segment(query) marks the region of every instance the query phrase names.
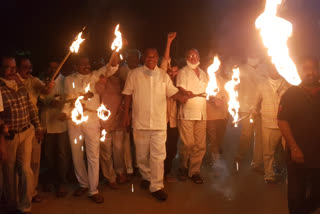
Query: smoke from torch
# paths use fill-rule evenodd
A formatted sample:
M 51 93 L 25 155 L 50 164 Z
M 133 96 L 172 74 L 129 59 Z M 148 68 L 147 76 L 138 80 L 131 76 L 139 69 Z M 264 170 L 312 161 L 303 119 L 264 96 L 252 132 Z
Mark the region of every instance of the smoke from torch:
M 228 106 L 228 110 L 230 114 L 233 118 L 233 122 L 235 125 L 233 126 L 237 127 L 237 123 L 239 118 L 239 113 L 240 104 L 238 100 L 238 90 L 237 92 L 236 87 L 240 82 L 240 72 L 239 68 L 234 68 L 233 71 L 232 79 L 228 82 L 225 84 L 225 88 L 228 93 L 229 97 Z
M 209 66 L 207 71 L 209 76 L 209 81 L 208 85 L 206 89 L 207 96 L 207 100 L 209 100 L 209 97 L 212 96 L 216 96 L 219 91 L 219 89 L 216 78 L 216 70 L 217 72 L 221 64 L 219 59 L 216 55 L 214 58 L 213 64 L 212 64 Z
M 256 28 L 260 30 L 260 34 L 264 45 L 268 50 L 268 54 L 271 58 L 272 62 L 275 66 L 280 75 L 284 77 L 290 84 L 295 85 L 300 85 L 301 81 L 295 65 L 289 55 L 289 50 L 287 44 L 288 39 L 292 34 L 292 24 L 286 20 L 277 16 L 278 7 L 282 2 L 282 0 L 266 0 L 265 11 L 255 20 Z

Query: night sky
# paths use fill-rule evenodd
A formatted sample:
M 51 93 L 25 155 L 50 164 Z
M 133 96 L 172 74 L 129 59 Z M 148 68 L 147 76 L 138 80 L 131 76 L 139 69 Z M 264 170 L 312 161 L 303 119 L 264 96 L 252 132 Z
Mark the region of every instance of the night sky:
M 216 53 L 227 55 L 244 56 L 251 50 L 265 51 L 261 47 L 261 41 L 254 27 L 254 22 L 258 15 L 264 10 L 265 0 L 170 0 L 159 1 L 133 0 L 64 0 L 48 1 L 32 0 L 28 1 L 10 0 L 1 2 L 1 10 L 0 15 L 2 22 L 2 26 L 0 42 L 2 52 L 13 50 L 30 50 L 35 68 L 41 70 L 49 57 L 62 56 L 66 53 L 73 39 L 84 25 L 88 25 L 85 35 L 87 39 L 81 48 L 81 52 L 86 52 L 93 56 L 102 56 L 110 53 L 110 46 L 115 25 L 119 23 L 123 35 L 129 42 L 129 47 L 142 50 L 147 47 L 156 47 L 162 53 L 165 45 L 167 32 L 177 31 L 178 36 L 172 47 L 172 57 L 181 57 L 188 48 L 194 47 L 198 49 L 203 59 Z M 281 15 L 293 23 L 294 34 L 289 44 L 291 54 L 297 56 L 306 54 L 319 56 L 320 44 L 320 0 L 287 0 L 281 10 Z

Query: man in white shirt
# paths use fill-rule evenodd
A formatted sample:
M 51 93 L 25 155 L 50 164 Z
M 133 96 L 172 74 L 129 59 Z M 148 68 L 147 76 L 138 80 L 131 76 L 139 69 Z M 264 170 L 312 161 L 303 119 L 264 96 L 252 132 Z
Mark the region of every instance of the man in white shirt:
M 91 91 L 95 95 L 90 99 L 82 101 L 85 110 L 84 114 L 88 116 L 88 120 L 78 125 L 70 119 L 68 122 L 68 130 L 71 146 L 73 160 L 76 176 L 81 187 L 74 192 L 74 196 L 80 196 L 84 194 L 88 191 L 89 198 L 98 203 L 103 203 L 104 199 L 98 192 L 99 174 L 99 163 L 100 133 L 100 125 L 96 110 L 100 107 L 100 99 L 95 90 L 95 84 L 99 79 L 102 74 L 107 77 L 115 73 L 118 68 L 118 57 L 112 62 L 112 66 L 104 66 L 98 70 L 94 71 L 91 71 L 91 66 L 88 57 L 83 56 L 79 56 L 76 65 L 76 72 L 66 77 L 65 82 L 65 89 L 66 99 L 75 99 L 82 94 L 85 94 L 85 88 L 89 85 Z M 86 152 L 88 163 L 88 172 L 86 168 L 83 155 L 84 143 L 85 143 Z M 72 105 L 65 105 L 64 109 L 64 113 L 70 114 L 74 106 Z
M 201 164 L 206 151 L 206 118 L 207 120 L 206 97 L 196 96 L 183 105 L 180 105 L 178 127 L 181 139 L 180 152 L 180 159 L 179 180 L 186 180 L 188 175 L 196 184 L 202 184 L 203 182 L 200 173 Z M 186 52 L 186 59 L 187 65 L 178 72 L 177 79 L 177 87 L 183 91 L 190 91 L 194 94 L 198 94 L 205 93 L 208 82 L 208 74 L 199 68 L 200 58 L 198 51 L 196 49 L 192 49 Z
M 277 121 L 277 117 L 280 100 L 282 96 L 287 90 L 290 86 L 290 84 L 286 82 L 286 80 L 280 76 L 273 64 L 269 64 L 269 73 L 268 77 L 261 81 L 257 88 L 257 99 L 256 104 L 261 110 L 262 131 L 263 157 L 264 163 L 265 181 L 267 184 L 271 184 L 278 183 L 278 180 L 274 171 L 274 166 L 279 168 L 284 167 L 285 163 L 283 156 L 285 155 L 280 153 L 278 163 L 276 163 L 276 153 L 279 146 L 284 146 L 284 142 Z
M 132 71 L 128 77 L 123 92 L 125 95 L 124 122 L 124 126 L 128 127 L 130 123 L 129 112 L 129 108 L 132 100 L 132 106 L 133 110 L 132 117 L 132 123 L 134 131 L 134 141 L 136 148 L 136 157 L 138 166 L 143 179 L 141 183 L 142 188 L 148 189 L 156 199 L 163 201 L 167 199 L 167 194 L 163 191 L 164 162 L 166 155 L 166 147 L 165 149 L 167 122 L 167 97 L 171 97 L 185 103 L 189 96 L 182 95 L 179 91 L 173 84 L 169 76 L 161 69 L 156 66 L 159 58 L 158 53 L 156 49 L 146 49 L 144 57 L 144 66 L 138 68 Z
M 41 112 L 41 122 L 46 129 L 47 133 L 45 139 L 45 156 L 48 164 L 49 172 L 49 183 L 55 185 L 56 197 L 64 197 L 67 193 L 64 185 L 67 179 L 66 178 L 70 165 L 71 156 L 70 151 L 70 146 L 68 137 L 67 126 L 67 121 L 63 120 L 62 115 L 62 110 L 64 103 L 65 98 L 64 89 L 64 81 L 65 77 L 61 74 L 57 74 L 59 75 L 54 79 L 55 84 L 51 92 L 47 96 L 41 97 L 40 101 L 42 105 Z M 48 68 L 47 75 L 48 79 L 52 77 L 56 70 L 59 64 L 59 60 L 51 60 L 48 64 Z
M 252 143 L 254 143 L 253 152 L 253 159 L 251 163 L 252 169 L 258 172 L 263 171 L 263 160 L 261 128 L 261 118 L 258 113 L 254 118 L 248 117 L 241 121 L 241 133 L 239 146 L 237 154 L 235 159 L 235 163 L 234 168 L 238 168 L 240 165 L 240 170 L 246 156 L 252 147 Z M 240 66 L 240 82 L 239 89 L 240 117 L 244 117 L 250 115 L 256 104 L 257 88 L 264 75 L 264 72 L 262 72 L 260 60 L 255 53 L 249 56 L 246 64 Z M 249 121 L 253 118 L 253 123 Z

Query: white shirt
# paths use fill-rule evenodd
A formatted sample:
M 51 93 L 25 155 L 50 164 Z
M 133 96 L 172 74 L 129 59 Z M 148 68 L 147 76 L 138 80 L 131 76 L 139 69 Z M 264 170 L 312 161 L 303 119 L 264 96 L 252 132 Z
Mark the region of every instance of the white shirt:
M 43 92 L 45 85 L 39 78 L 32 76 L 28 77 L 30 78 L 24 79 L 21 78 L 21 79 L 27 90 L 28 91 L 31 103 L 33 104 L 37 111 L 38 111 L 38 105 L 37 107 L 38 98 Z
M 41 121 L 45 126 L 47 130 L 47 133 L 62 133 L 67 131 L 67 121 L 62 121 L 58 119 L 58 115 L 62 113 L 62 109 L 56 108 L 51 107 L 49 103 L 49 105 L 45 105 L 41 112 Z M 50 94 L 48 94 L 44 99 L 45 104 L 46 102 L 50 103 L 53 99 L 58 100 L 63 100 L 65 96 L 64 91 L 64 83 L 65 77 L 61 74 L 59 74 L 57 78 L 55 80 L 55 84 Z
M 205 93 L 209 79 L 207 73 L 199 68 L 199 74 L 200 72 L 199 78 L 196 74 L 189 66 L 185 66 L 178 72 L 177 79 L 177 87 L 181 87 L 186 90 L 194 93 L 195 94 Z M 179 114 L 179 119 L 184 120 L 207 120 L 206 97 L 195 97 L 188 100 L 186 104 L 180 105 Z
M 255 107 L 255 103 L 257 95 L 257 88 L 259 84 L 263 79 L 263 77 L 259 72 L 259 66 L 256 68 L 248 64 L 247 64 L 240 66 L 240 77 L 239 94 L 240 112 L 246 113 L 250 112 L 251 109 Z
M 90 90 L 95 95 L 91 99 L 86 101 L 82 100 L 81 101 L 89 111 L 84 111 L 84 115 L 89 117 L 87 123 L 94 122 L 99 120 L 96 110 L 100 107 L 100 99 L 98 94 L 95 89 L 95 84 L 99 79 L 101 75 L 108 77 L 112 75 L 117 71 L 119 66 L 113 67 L 102 66 L 99 70 L 93 71 L 87 75 L 83 75 L 77 72 L 70 75 L 65 78 L 65 89 L 66 99 L 76 99 L 81 95 L 85 94 L 85 89 L 90 83 Z M 67 114 L 67 115 L 71 115 L 72 109 L 73 111 L 73 106 L 66 104 L 63 112 Z
M 166 130 L 167 126 L 167 97 L 170 97 L 176 94 L 178 90 L 173 84 L 170 78 L 166 72 L 156 66 L 154 70 L 151 70 L 145 66 L 143 66 L 132 70 L 126 82 L 125 87 L 122 93 L 126 95 L 132 95 L 132 105 L 133 111 L 132 115 L 133 127 L 134 129 L 147 130 Z

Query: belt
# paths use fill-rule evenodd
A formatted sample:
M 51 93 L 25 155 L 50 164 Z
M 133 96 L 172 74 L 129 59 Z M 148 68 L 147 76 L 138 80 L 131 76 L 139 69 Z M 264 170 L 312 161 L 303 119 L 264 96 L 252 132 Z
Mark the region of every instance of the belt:
M 12 132 L 16 134 L 21 133 L 25 131 L 31 127 L 31 126 L 29 123 L 28 125 L 20 129 L 16 130 L 12 130 Z

